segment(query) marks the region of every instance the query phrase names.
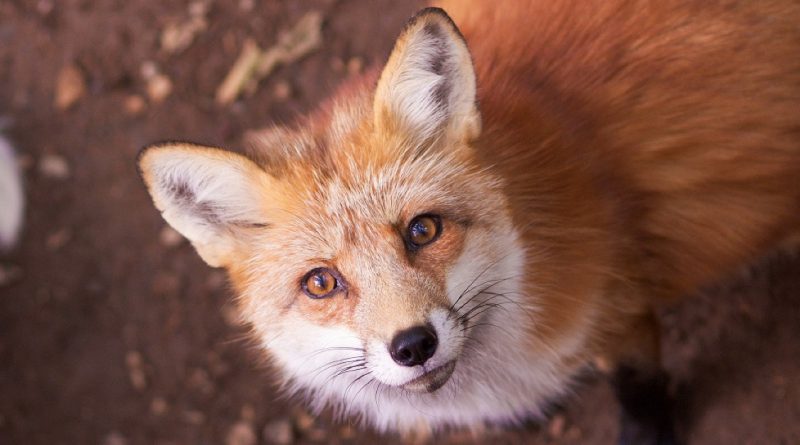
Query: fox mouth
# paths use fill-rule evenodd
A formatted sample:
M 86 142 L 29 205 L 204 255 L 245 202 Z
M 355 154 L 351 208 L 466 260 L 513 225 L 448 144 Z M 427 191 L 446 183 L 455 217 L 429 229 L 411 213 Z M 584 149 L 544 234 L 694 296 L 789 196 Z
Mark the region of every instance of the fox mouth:
M 408 382 L 401 386 L 404 389 L 415 392 L 422 393 L 431 393 L 442 387 L 449 379 L 453 373 L 455 368 L 455 361 L 451 361 L 443 365 L 427 372 L 420 376 Z

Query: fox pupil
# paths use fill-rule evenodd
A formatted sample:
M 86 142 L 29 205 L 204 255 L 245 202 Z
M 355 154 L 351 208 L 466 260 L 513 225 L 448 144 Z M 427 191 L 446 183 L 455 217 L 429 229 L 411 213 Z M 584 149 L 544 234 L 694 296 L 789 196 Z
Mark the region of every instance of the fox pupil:
M 441 225 L 439 218 L 437 216 L 429 215 L 422 215 L 413 219 L 409 225 L 408 234 L 408 241 L 412 248 L 416 248 L 421 247 L 434 241 L 439 234 Z
M 323 269 L 314 270 L 307 274 L 302 287 L 307 294 L 313 298 L 322 298 L 327 296 L 333 292 L 337 288 L 338 284 L 337 280 L 330 271 Z

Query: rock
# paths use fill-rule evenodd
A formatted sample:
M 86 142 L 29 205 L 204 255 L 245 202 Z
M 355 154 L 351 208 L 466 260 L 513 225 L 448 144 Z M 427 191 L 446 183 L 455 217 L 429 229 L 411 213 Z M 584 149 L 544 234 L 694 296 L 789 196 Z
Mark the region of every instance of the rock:
M 184 421 L 193 425 L 202 425 L 205 421 L 205 416 L 202 412 L 195 410 L 188 410 L 183 412 L 183 417 Z
M 69 65 L 62 68 L 59 73 L 56 80 L 55 95 L 54 104 L 56 108 L 63 111 L 69 108 L 84 96 L 87 90 L 85 78 L 81 70 L 76 65 Z
M 55 154 L 45 154 L 40 159 L 38 164 L 40 173 L 45 177 L 49 179 L 63 180 L 69 178 L 70 174 L 70 167 L 66 159 L 62 156 Z
M 246 421 L 240 421 L 233 425 L 226 436 L 226 445 L 255 445 L 257 442 L 257 437 L 254 431 L 252 424 Z
M 285 418 L 280 418 L 267 423 L 263 430 L 262 436 L 264 441 L 269 444 L 282 445 L 288 445 L 294 443 L 294 432 L 290 420 Z

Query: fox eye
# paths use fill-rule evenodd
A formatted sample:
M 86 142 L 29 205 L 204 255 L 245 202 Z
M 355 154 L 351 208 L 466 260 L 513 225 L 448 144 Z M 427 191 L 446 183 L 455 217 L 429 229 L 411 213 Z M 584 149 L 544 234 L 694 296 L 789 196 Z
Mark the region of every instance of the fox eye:
M 339 283 L 336 277 L 329 269 L 323 268 L 318 268 L 312 270 L 306 274 L 301 283 L 301 286 L 304 291 L 309 297 L 317 299 L 327 297 L 334 293 L 339 287 Z
M 408 225 L 407 234 L 407 242 L 412 249 L 416 249 L 424 246 L 434 241 L 438 238 L 442 230 L 441 219 L 438 215 L 424 214 L 415 217 Z

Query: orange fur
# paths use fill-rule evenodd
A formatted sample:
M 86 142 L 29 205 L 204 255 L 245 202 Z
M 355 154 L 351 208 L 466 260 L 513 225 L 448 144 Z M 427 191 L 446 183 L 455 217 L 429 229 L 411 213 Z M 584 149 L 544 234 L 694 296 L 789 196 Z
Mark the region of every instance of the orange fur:
M 238 157 L 232 160 L 271 187 L 260 194 L 263 223 L 239 230 L 223 248 L 229 260 L 224 262 L 239 293 L 242 311 L 266 343 L 301 336 L 292 326 L 346 327 L 366 345 L 388 343 L 397 332 L 424 323 L 433 311 L 453 309 L 448 288 L 474 257 L 491 265 L 507 260 L 519 242 L 525 258 L 519 277 L 520 286 L 507 291 L 525 318 L 522 355 L 547 358 L 548 385 L 556 387 L 597 354 L 654 365 L 658 358 L 658 339 L 651 310 L 656 301 L 673 299 L 719 279 L 798 232 L 800 222 L 800 4 L 791 0 L 733 1 L 544 0 L 538 1 L 443 1 L 471 51 L 471 62 L 458 32 L 440 13 L 429 12 L 415 18 L 401 35 L 385 69 L 354 80 L 316 112 L 293 128 L 272 128 L 251 134 L 250 162 Z M 322 266 L 336 269 L 347 281 L 347 293 L 321 301 L 304 297 L 297 286 L 306 271 Z M 412 254 L 403 243 L 403 231 L 414 215 L 441 214 L 444 229 L 441 240 Z M 444 65 L 434 60 L 426 71 L 408 62 L 426 51 L 448 55 Z M 449 75 L 450 86 L 423 82 L 408 73 Z M 383 428 L 409 429 L 407 424 L 384 419 L 373 422 Z M 152 190 L 151 157 L 144 154 L 143 173 Z M 522 417 L 517 406 L 505 414 L 513 421 Z M 540 397 L 551 397 L 561 390 L 553 387 Z M 477 83 L 477 109 L 471 96 Z M 475 423 L 458 417 L 452 424 Z M 406 103 L 417 94 L 419 103 Z

